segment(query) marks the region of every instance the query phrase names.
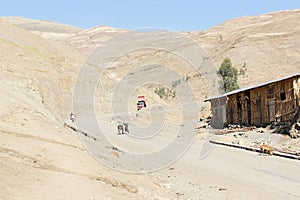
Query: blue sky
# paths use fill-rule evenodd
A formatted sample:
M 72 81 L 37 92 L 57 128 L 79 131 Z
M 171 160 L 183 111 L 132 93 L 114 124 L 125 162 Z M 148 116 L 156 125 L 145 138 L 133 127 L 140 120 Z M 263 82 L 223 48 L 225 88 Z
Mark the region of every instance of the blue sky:
M 19 16 L 34 19 L 39 19 L 55 21 L 66 24 L 87 28 L 98 25 L 102 25 L 130 29 L 153 27 L 180 31 L 181 30 L 205 30 L 213 26 L 220 24 L 229 19 L 247 15 L 251 16 L 275 11 L 300 8 L 300 0 L 242 0 L 238 1 L 234 0 L 210 0 L 206 1 L 188 0 L 184 1 L 168 0 L 112 0 L 103 1 L 99 0 L 72 1 L 68 0 L 54 0 L 50 1 L 34 0 L 10 0 L 1 2 L 0 11 L 0 16 Z

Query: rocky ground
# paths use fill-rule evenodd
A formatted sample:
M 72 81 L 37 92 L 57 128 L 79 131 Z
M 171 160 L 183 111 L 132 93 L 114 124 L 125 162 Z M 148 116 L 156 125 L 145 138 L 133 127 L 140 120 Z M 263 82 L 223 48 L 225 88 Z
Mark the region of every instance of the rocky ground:
M 215 130 L 210 128 L 210 118 L 201 118 L 199 124 L 198 129 L 200 134 L 204 130 L 211 132 L 213 136 L 211 138 L 212 141 L 227 144 L 229 145 L 232 144 L 237 147 L 240 146 L 259 148 L 263 144 L 270 146 L 275 151 L 300 156 L 300 146 L 299 131 L 300 129 L 299 122 L 294 123 L 288 122 L 284 123 L 284 122 L 275 123 L 275 122 L 265 127 L 247 126 L 230 124 L 225 126 L 223 129 Z
M 217 134 L 214 136 L 214 140 L 221 141 L 234 144 L 243 145 L 251 147 L 257 147 L 257 148 L 262 144 L 266 144 L 270 146 L 275 150 L 289 153 L 294 154 L 299 154 L 300 152 L 300 140 L 296 138 L 297 139 L 292 139 L 290 135 L 284 134 L 274 133 L 274 128 L 273 130 L 268 128 L 253 128 L 253 130 L 238 130 L 238 128 L 235 132 L 233 128 L 228 134 L 226 129 L 221 132 L 221 134 Z

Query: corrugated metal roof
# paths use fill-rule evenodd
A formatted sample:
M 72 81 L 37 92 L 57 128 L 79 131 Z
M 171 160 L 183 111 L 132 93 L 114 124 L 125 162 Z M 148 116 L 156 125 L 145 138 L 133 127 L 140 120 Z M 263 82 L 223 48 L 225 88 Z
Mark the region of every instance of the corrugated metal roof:
M 243 88 L 232 91 L 221 95 L 204 100 L 204 102 L 209 101 L 220 98 L 228 96 L 234 94 L 242 92 L 248 90 L 264 86 L 277 82 L 291 78 L 298 76 L 300 76 L 300 73 L 295 73 L 297 74 L 294 74 L 284 77 L 267 82 L 255 85 L 250 86 Z

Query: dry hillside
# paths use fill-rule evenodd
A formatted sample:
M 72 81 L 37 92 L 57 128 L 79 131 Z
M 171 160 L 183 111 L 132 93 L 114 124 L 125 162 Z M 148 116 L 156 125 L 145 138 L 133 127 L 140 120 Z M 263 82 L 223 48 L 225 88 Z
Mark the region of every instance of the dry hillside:
M 241 87 L 268 81 L 287 75 L 299 72 L 300 64 L 300 52 L 299 48 L 300 44 L 300 10 L 293 10 L 291 11 L 284 11 L 249 17 L 245 17 L 229 20 L 218 26 L 212 28 L 204 32 L 194 32 L 190 33 L 192 37 L 196 39 L 209 53 L 217 66 L 219 67 L 224 58 L 229 57 L 234 65 L 239 69 L 244 67 L 247 71 L 245 76 L 239 76 L 239 82 Z

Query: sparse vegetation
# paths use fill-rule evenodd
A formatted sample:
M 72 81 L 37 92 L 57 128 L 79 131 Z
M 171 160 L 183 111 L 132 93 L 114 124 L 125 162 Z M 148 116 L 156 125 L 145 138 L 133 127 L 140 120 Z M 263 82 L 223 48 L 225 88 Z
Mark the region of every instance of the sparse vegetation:
M 165 88 L 163 87 L 158 87 L 155 89 L 155 93 L 161 98 L 165 97 Z
M 174 88 L 179 84 L 178 80 L 174 81 L 172 83 L 172 88 Z
M 27 46 L 27 49 L 32 52 L 37 52 L 38 51 L 37 47 L 31 46 Z
M 217 73 L 221 76 L 222 80 L 220 88 L 222 91 L 226 92 L 226 93 L 234 90 L 239 89 L 238 82 L 237 84 L 238 78 L 238 70 L 234 67 L 233 67 L 230 59 L 229 58 L 225 58 L 220 67 Z
M 190 77 L 187 75 L 182 79 L 186 82 L 188 82 L 188 81 Z
M 246 63 L 245 61 L 242 67 L 239 71 L 239 75 L 245 76 L 246 74 L 247 68 L 246 67 Z
M 181 78 L 172 82 L 171 87 L 172 87 L 171 89 L 166 87 L 160 86 L 156 88 L 154 92 L 162 99 L 166 99 L 170 97 L 175 98 L 176 96 L 176 87 L 182 83 L 184 82 L 188 82 L 189 81 L 191 77 L 190 77 L 187 75 L 186 75 Z
M 183 79 L 179 79 L 172 82 L 172 88 L 177 88 L 175 87 L 183 82 L 189 82 L 187 81 L 191 78 L 187 75 L 186 75 L 181 78 Z
M 240 75 L 244 76 L 246 73 L 246 69 L 245 68 L 241 68 L 239 71 L 239 75 Z
M 175 96 L 176 98 L 176 91 L 175 89 L 171 89 L 163 86 L 160 86 L 155 89 L 155 93 L 162 99 L 168 99 L 170 97 L 174 98 Z

